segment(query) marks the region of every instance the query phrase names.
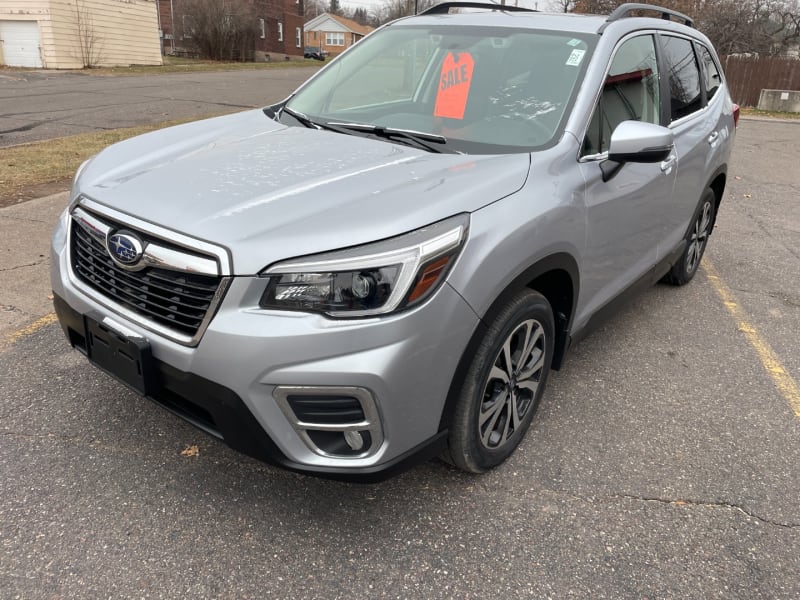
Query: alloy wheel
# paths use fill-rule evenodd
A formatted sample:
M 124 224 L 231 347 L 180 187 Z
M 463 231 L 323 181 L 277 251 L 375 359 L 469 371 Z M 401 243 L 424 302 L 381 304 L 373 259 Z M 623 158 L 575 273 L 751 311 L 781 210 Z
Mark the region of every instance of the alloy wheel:
M 701 212 L 696 221 L 693 227 L 689 243 L 686 260 L 686 271 L 691 274 L 696 270 L 701 258 L 710 233 L 712 206 L 710 201 L 706 201 L 703 205 Z
M 520 428 L 523 420 L 533 406 L 545 366 L 546 342 L 544 329 L 539 321 L 531 318 L 519 324 L 506 339 L 497 355 L 488 375 L 478 416 L 479 437 L 483 446 L 492 450 L 503 447 Z

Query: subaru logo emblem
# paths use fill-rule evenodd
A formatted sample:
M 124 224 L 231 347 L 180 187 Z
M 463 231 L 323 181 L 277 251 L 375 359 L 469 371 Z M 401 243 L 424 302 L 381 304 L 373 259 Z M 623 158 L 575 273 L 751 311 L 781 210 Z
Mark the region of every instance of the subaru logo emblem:
M 113 260 L 123 266 L 131 266 L 137 263 L 141 257 L 143 252 L 143 246 L 141 240 L 136 236 L 129 232 L 118 232 L 109 236 L 107 243 L 108 252 Z

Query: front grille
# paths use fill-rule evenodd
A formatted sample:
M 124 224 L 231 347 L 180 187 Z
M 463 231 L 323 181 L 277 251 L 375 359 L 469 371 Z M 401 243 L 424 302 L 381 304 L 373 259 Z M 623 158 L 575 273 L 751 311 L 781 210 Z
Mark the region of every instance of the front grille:
M 71 259 L 73 272 L 79 280 L 103 296 L 157 324 L 191 337 L 197 333 L 213 303 L 221 281 L 220 277 L 182 272 L 153 267 L 148 267 L 138 271 L 123 270 L 113 262 L 104 245 L 75 222 L 71 230 Z

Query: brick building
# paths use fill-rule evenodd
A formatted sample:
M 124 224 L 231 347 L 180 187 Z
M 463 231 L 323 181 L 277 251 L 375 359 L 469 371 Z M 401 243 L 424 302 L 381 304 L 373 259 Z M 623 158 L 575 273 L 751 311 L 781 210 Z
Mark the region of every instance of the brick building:
M 256 60 L 280 60 L 303 57 L 303 21 L 304 7 L 303 0 L 218 0 L 222 6 L 229 7 L 240 14 L 246 14 L 253 19 L 256 30 L 252 57 Z M 193 50 L 193 45 L 189 36 L 185 33 L 186 25 L 192 17 L 193 3 L 197 0 L 157 0 L 159 11 L 159 21 L 162 34 L 162 46 L 164 54 L 179 54 Z

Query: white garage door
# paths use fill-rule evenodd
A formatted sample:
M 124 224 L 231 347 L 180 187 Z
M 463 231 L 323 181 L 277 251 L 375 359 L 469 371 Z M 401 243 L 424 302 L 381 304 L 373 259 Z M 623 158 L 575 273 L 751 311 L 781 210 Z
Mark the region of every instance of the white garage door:
M 39 29 L 37 21 L 6 21 L 0 21 L 0 44 L 2 44 L 2 53 L 3 63 L 9 66 L 42 68 L 42 60 L 41 62 Z

